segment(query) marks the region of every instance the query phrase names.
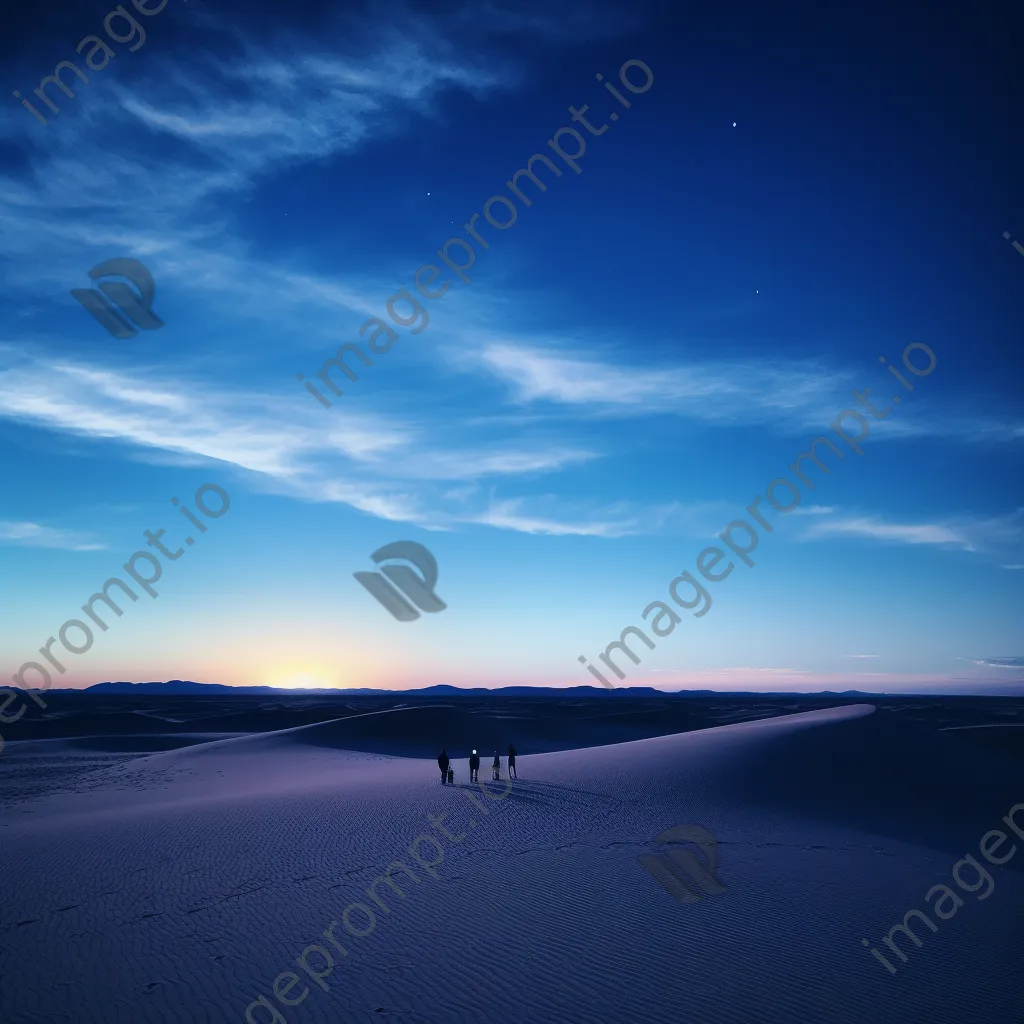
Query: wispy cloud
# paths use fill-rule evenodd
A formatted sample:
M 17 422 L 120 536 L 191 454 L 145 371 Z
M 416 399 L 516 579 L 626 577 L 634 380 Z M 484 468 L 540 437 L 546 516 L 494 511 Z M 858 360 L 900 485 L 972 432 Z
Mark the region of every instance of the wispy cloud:
M 0 542 L 17 546 L 56 549 L 79 552 L 105 550 L 105 545 L 87 540 L 80 534 L 70 531 L 29 522 L 0 521 Z
M 183 46 L 173 53 L 150 52 L 133 64 L 130 87 L 115 77 L 94 76 L 45 128 L 15 103 L 0 110 L 0 137 L 16 139 L 29 156 L 0 171 L 1 249 L 11 260 L 4 281 L 21 303 L 33 296 L 46 300 L 112 247 L 140 258 L 160 257 L 162 283 L 179 279 L 195 292 L 219 293 L 230 303 L 235 290 L 266 303 L 259 279 L 275 261 L 259 258 L 238 228 L 238 207 L 276 177 L 294 168 L 340 158 L 429 122 L 443 124 L 445 100 L 456 93 L 480 98 L 519 87 L 526 75 L 525 63 L 512 57 L 504 40 L 528 34 L 534 45 L 576 46 L 639 20 L 641 15 L 617 13 L 610 4 L 568 3 L 556 16 L 545 3 L 470 3 L 418 8 L 396 1 L 353 8 L 332 4 L 319 32 L 308 22 L 289 27 L 249 19 L 246 23 L 208 4 L 178 12 L 199 24 L 208 46 Z M 299 269 L 289 282 L 286 267 L 277 265 L 283 298 L 297 282 L 317 292 L 321 301 L 342 302 L 371 316 L 365 296 L 353 282 L 321 280 Z
M 1024 437 L 1024 423 L 1011 417 L 1001 419 L 975 409 L 965 409 L 959 412 L 950 412 L 947 399 L 940 406 L 930 399 L 924 397 L 912 415 L 889 415 L 880 423 L 872 425 L 872 432 L 882 437 L 910 440 L 923 438 L 951 440 L 982 445 L 993 445 L 1020 442 Z
M 226 462 L 250 470 L 286 479 L 296 474 L 296 456 L 326 442 L 307 427 L 295 426 L 282 416 L 258 415 L 259 399 L 242 402 L 204 387 L 183 384 L 176 388 L 166 382 L 159 390 L 140 377 L 60 363 L 49 368 L 37 365 L 0 371 L 0 414 L 8 419 L 56 431 Z
M 948 526 L 937 524 L 912 524 L 888 522 L 876 517 L 865 516 L 837 519 L 827 522 L 815 523 L 806 530 L 804 536 L 808 538 L 820 538 L 842 536 L 864 537 L 877 540 L 916 544 L 946 545 L 974 550 L 970 542 L 963 534 Z
M 372 55 L 346 57 L 333 53 L 289 52 L 287 59 L 246 42 L 247 53 L 241 61 L 205 65 L 204 73 L 188 83 L 189 100 L 197 100 L 195 85 L 216 82 L 217 104 L 179 102 L 177 110 L 136 99 L 127 92 L 118 93 L 122 109 L 152 130 L 186 140 L 226 166 L 265 170 L 269 160 L 281 164 L 355 148 L 369 137 L 394 131 L 394 106 L 413 107 L 429 114 L 432 98 L 451 86 L 481 95 L 509 81 L 494 68 L 465 55 L 442 55 L 439 40 L 394 34 Z M 284 50 L 293 52 L 309 40 L 288 39 L 285 33 Z
M 523 68 L 481 47 L 458 48 L 430 18 L 401 33 L 386 27 L 311 48 L 308 34 L 278 32 L 271 43 L 254 41 L 208 6 L 198 15 L 220 44 L 173 61 L 154 52 L 134 67 L 131 88 L 98 76 L 46 130 L 15 104 L 0 112 L 0 132 L 19 139 L 32 129 L 26 159 L 0 173 L 7 295 L 19 303 L 71 301 L 68 283 L 84 284 L 84 269 L 114 252 L 159 259 L 161 295 L 179 287 L 202 330 L 205 364 L 170 351 L 164 365 L 132 365 L 138 350 L 119 349 L 106 367 L 47 353 L 66 349 L 63 337 L 9 337 L 27 355 L 0 372 L 0 415 L 19 424 L 121 446 L 131 458 L 188 464 L 212 459 L 258 477 L 262 485 L 305 500 L 343 502 L 375 516 L 442 529 L 465 523 L 538 534 L 616 537 L 681 526 L 707 517 L 693 505 L 608 508 L 489 493 L 470 485 L 482 480 L 516 481 L 585 466 L 608 453 L 548 428 L 552 405 L 572 416 L 678 414 L 715 426 L 769 424 L 780 430 L 823 429 L 861 378 L 820 361 L 706 360 L 637 366 L 632 355 L 609 344 L 595 357 L 574 340 L 542 338 L 523 346 L 514 335 L 482 337 L 477 365 L 521 406 L 542 407 L 541 415 L 513 417 L 518 432 L 488 433 L 488 417 L 474 417 L 485 429 L 444 431 L 438 417 L 367 415 L 354 403 L 332 420 L 275 365 L 272 379 L 256 379 L 254 367 L 272 345 L 239 347 L 243 327 L 258 322 L 281 350 L 317 351 L 316 365 L 339 343 L 339 312 L 376 316 L 391 289 L 360 269 L 338 276 L 304 264 L 302 255 L 269 253 L 242 230 L 240 210 L 278 175 L 356 153 L 368 143 L 444 117 L 445 101 L 455 95 L 481 97 L 516 88 Z M 452 19 L 483 42 L 518 35 L 561 45 L 606 35 L 631 17 L 608 9 L 595 18 L 590 5 L 571 5 L 554 16 L 543 0 L 511 4 L 482 3 L 446 6 Z
M 1024 507 L 1006 515 L 993 517 L 957 517 L 937 522 L 895 522 L 876 515 L 853 515 L 824 519 L 808 526 L 802 535 L 806 540 L 838 537 L 858 537 L 883 542 L 956 548 L 974 553 L 990 553 L 1017 547 L 1024 538 Z
M 263 487 L 308 500 L 344 502 L 375 516 L 436 526 L 468 516 L 467 521 L 488 521 L 485 498 L 473 502 L 474 490 L 452 491 L 451 483 L 492 478 L 520 478 L 554 471 L 598 457 L 596 452 L 556 445 L 544 438 L 518 445 L 486 438 L 450 440 L 447 433 L 458 433 L 458 423 L 440 426 L 371 414 L 347 412 L 344 419 L 325 428 L 321 410 L 298 399 L 265 394 L 222 391 L 194 380 L 176 380 L 163 373 L 158 384 L 148 376 L 98 369 L 66 361 L 51 365 L 22 360 L 18 366 L 0 371 L 0 419 L 120 446 L 134 459 L 189 465 L 215 460 L 263 479 Z M 445 509 L 444 493 L 455 499 L 455 508 Z M 502 516 L 495 512 L 492 523 L 499 526 Z M 507 527 L 517 528 L 510 516 Z
M 781 416 L 820 425 L 824 416 L 835 417 L 836 392 L 855 382 L 852 374 L 828 369 L 820 363 L 809 361 L 780 364 L 778 359 L 760 361 L 708 362 L 642 367 L 635 366 L 635 355 L 623 350 L 620 362 L 601 360 L 572 350 L 572 344 L 560 339 L 549 350 L 495 340 L 481 347 L 476 362 L 511 387 L 517 400 L 524 403 L 546 401 L 601 412 L 668 412 L 717 424 L 777 421 Z
M 755 359 L 683 361 L 637 365 L 637 352 L 591 341 L 591 349 L 598 347 L 599 355 L 582 351 L 572 338 L 511 339 L 492 337 L 478 351 L 474 361 L 459 354 L 459 362 L 474 364 L 505 384 L 519 403 L 569 406 L 592 416 L 640 416 L 670 414 L 714 425 L 766 425 L 778 432 L 794 435 L 806 430 L 824 431 L 845 405 L 851 405 L 850 389 L 864 384 L 864 368 L 842 367 L 819 360 Z M 871 420 L 871 437 L 887 439 L 948 438 L 976 442 L 1012 442 L 1024 438 L 1024 423 L 1002 421 L 980 414 L 931 413 L 925 398 L 911 416 L 890 415 L 881 421 Z
M 481 513 L 468 517 L 464 521 L 507 529 L 525 533 L 555 536 L 569 536 L 622 537 L 641 532 L 641 525 L 638 519 L 560 521 L 523 514 L 521 510 L 522 500 L 508 500 L 494 503 Z
M 185 351 L 162 352 L 158 346 L 110 349 L 107 366 L 67 357 L 66 338 L 45 328 L 0 340 L 0 415 L 17 424 L 119 446 L 129 458 L 179 466 L 214 460 L 252 475 L 254 485 L 309 501 L 340 501 L 375 516 L 436 528 L 479 522 L 507 529 L 562 531 L 570 526 L 526 510 L 529 498 L 492 506 L 485 492 L 450 485 L 485 480 L 522 480 L 590 463 L 603 455 L 593 444 L 553 438 L 549 425 L 522 422 L 514 433 L 478 416 L 472 428 L 428 399 L 426 414 L 371 415 L 348 405 L 328 417 L 277 363 L 282 351 L 316 352 L 316 364 L 338 347 L 339 325 L 350 312 L 353 331 L 365 317 L 378 316 L 396 283 L 358 267 L 340 274 L 255 244 L 246 231 L 248 201 L 292 168 L 346 159 L 365 146 L 429 121 L 443 126 L 446 98 L 459 93 L 479 98 L 518 87 L 525 69 L 500 42 L 512 36 L 561 47 L 605 36 L 637 18 L 604 5 L 569 4 L 555 17 L 544 2 L 451 4 L 430 13 L 401 7 L 410 18 L 400 28 L 393 18 L 398 2 L 376 7 L 386 18 L 340 12 L 347 31 L 322 33 L 329 43 L 311 44 L 308 30 L 278 30 L 263 43 L 210 7 L 191 12 L 217 44 L 169 59 L 155 52 L 135 68 L 130 89 L 98 76 L 47 129 L 17 108 L 0 111 L 0 133 L 22 139 L 31 157 L 0 172 L 0 248 L 10 268 L 0 288 L 19 309 L 47 308 L 47 326 L 61 303 L 80 316 L 66 290 L 85 283 L 84 269 L 115 251 L 159 264 L 157 307 L 178 298 L 198 327 Z M 616 524 L 580 520 L 579 528 L 616 531 Z M 455 45 L 452 27 L 474 45 Z M 152 353 L 152 363 L 140 364 L 139 352 Z
M 406 479 L 430 479 L 450 481 L 474 480 L 493 475 L 526 475 L 557 470 L 576 464 L 588 462 L 598 457 L 596 452 L 588 450 L 556 447 L 546 450 L 525 451 L 510 448 L 494 451 L 443 450 L 399 460 L 392 460 L 388 469 Z
M 960 659 L 963 660 L 970 660 L 972 664 L 982 667 L 1002 669 L 1019 669 L 1024 668 L 1024 657 L 1018 656 L 1011 657 L 992 657 L 977 659 Z
M 854 659 L 877 659 L 881 656 L 874 654 L 850 654 L 848 655 L 844 655 L 843 657 Z
M 566 499 L 549 494 L 522 498 L 499 498 L 491 490 L 489 503 L 483 511 L 458 517 L 458 521 L 540 535 L 559 536 L 585 536 L 613 538 L 655 534 L 705 538 L 721 527 L 734 507 L 726 501 L 680 502 L 646 505 L 631 501 L 586 500 L 576 496 Z

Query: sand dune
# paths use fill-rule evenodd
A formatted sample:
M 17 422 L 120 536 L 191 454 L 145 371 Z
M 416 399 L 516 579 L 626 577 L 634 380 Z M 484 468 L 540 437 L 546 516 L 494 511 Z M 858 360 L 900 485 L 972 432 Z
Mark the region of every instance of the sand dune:
M 983 902 L 964 890 L 957 915 L 928 932 L 891 976 L 860 943 L 865 936 L 875 947 L 898 921 L 969 852 L 978 858 L 979 842 L 1024 795 L 1024 775 L 1011 757 L 855 705 L 599 747 L 520 756 L 520 781 L 469 800 L 465 761 L 456 761 L 460 787 L 442 788 L 432 761 L 344 749 L 353 729 L 397 746 L 430 725 L 419 708 L 343 718 L 270 733 L 222 738 L 112 764 L 74 782 L 74 791 L 35 797 L 1 811 L 0 1019 L 11 1024 L 246 1021 L 316 1022 L 393 1020 L 418 1024 L 572 1024 L 681 1021 L 752 1022 L 980 1022 L 1024 1019 L 1024 850 L 1002 867 L 988 866 L 995 887 Z M 678 823 L 702 826 L 718 838 L 723 892 L 685 904 L 674 899 L 636 859 L 659 850 L 653 838 Z M 415 868 L 415 882 L 398 875 L 403 894 L 377 886 L 387 910 L 370 900 L 366 890 L 396 858 Z M 372 932 L 361 910 L 342 915 L 357 902 L 377 911 Z M 443 817 L 450 840 L 427 818 Z M 310 945 L 333 952 L 334 968 Z

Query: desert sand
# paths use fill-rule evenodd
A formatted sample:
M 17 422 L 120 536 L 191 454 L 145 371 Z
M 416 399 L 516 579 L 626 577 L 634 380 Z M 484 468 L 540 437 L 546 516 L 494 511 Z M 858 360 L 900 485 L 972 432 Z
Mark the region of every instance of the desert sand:
M 7 1024 L 139 1024 L 158 1021 L 243 1022 L 347 1022 L 393 1021 L 405 1024 L 639 1024 L 643 1022 L 979 1022 L 1024 1020 L 1024 841 L 1000 820 L 1024 798 L 1024 772 L 1013 752 L 972 742 L 969 730 L 938 729 L 857 703 L 655 737 L 536 753 L 519 739 L 518 781 L 496 783 L 488 796 L 469 784 L 464 750 L 452 749 L 458 785 L 442 788 L 433 759 L 382 753 L 389 735 L 399 751 L 410 732 L 422 734 L 423 709 L 362 712 L 260 733 L 155 732 L 122 745 L 62 737 L 8 743 L 0 818 L 0 1018 Z M 995 884 L 986 900 L 958 889 L 963 905 L 934 931 L 914 926 L 922 947 L 901 938 L 906 964 L 884 947 L 883 938 L 937 884 L 951 885 L 952 866 L 996 828 L 1008 833 L 1019 852 L 1002 867 L 983 862 Z M 718 839 L 720 892 L 681 903 L 638 864 L 638 856 L 659 851 L 654 837 L 677 824 L 701 826 Z M 416 881 L 395 874 L 403 895 L 379 885 L 384 911 L 366 890 L 396 858 L 413 867 Z M 891 975 L 860 942 L 865 937 L 898 968 Z M 489 780 L 493 746 L 481 743 L 482 779 Z M 348 750 L 356 727 L 377 750 Z M 372 932 L 364 912 L 344 910 L 359 902 L 377 911 Z

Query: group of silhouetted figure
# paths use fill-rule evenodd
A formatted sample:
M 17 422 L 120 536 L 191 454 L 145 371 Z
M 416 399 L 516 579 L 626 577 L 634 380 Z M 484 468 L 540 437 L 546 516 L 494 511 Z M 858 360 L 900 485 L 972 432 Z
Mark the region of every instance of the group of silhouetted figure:
M 437 759 L 441 774 L 441 783 L 454 785 L 454 770 L 451 766 L 451 761 L 445 749 L 443 749 Z M 469 773 L 471 782 L 479 782 L 480 758 L 476 750 L 473 750 L 469 758 Z M 509 779 L 517 778 L 516 767 L 516 749 L 510 744 L 508 748 L 508 755 L 507 759 Z M 498 780 L 500 776 L 501 763 L 499 755 L 495 752 L 492 764 L 492 780 Z

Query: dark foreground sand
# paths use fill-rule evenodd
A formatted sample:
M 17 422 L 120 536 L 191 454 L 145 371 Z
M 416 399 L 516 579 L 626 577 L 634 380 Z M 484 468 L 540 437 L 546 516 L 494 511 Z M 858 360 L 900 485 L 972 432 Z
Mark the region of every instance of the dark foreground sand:
M 515 731 L 520 781 L 471 791 L 463 761 L 456 761 L 460 785 L 443 789 L 431 761 L 365 750 L 367 745 L 421 743 L 431 709 L 346 710 L 349 717 L 258 734 L 211 715 L 204 728 L 182 720 L 158 740 L 159 721 L 134 734 L 10 742 L 3 755 L 0 821 L 0 1019 L 6 1024 L 246 1021 L 327 1022 L 397 1021 L 406 1024 L 565 1024 L 664 1022 L 1021 1022 L 1024 1018 L 1024 840 L 1000 819 L 1024 799 L 1024 775 L 1011 714 L 914 721 L 918 701 L 881 710 L 862 703 L 798 713 L 776 702 L 767 719 L 609 745 L 531 754 L 520 722 L 477 719 L 481 736 Z M 677 824 L 701 826 L 717 837 L 723 891 L 680 903 L 636 859 L 659 850 L 655 836 Z M 897 934 L 906 964 L 884 945 L 884 937 L 913 907 L 928 912 L 938 930 L 911 919 L 921 947 Z M 943 883 L 963 901 L 947 921 L 937 916 L 924 894 Z M 980 855 L 981 838 L 996 828 L 1010 836 L 997 853 L 1018 852 L 998 868 Z M 965 865 L 956 884 L 952 867 L 968 853 L 990 873 L 991 888 Z M 396 859 L 414 870 L 393 874 L 399 891 L 372 882 Z M 891 975 L 860 942 L 865 937 L 899 969 Z M 579 716 L 562 733 L 580 736 Z

